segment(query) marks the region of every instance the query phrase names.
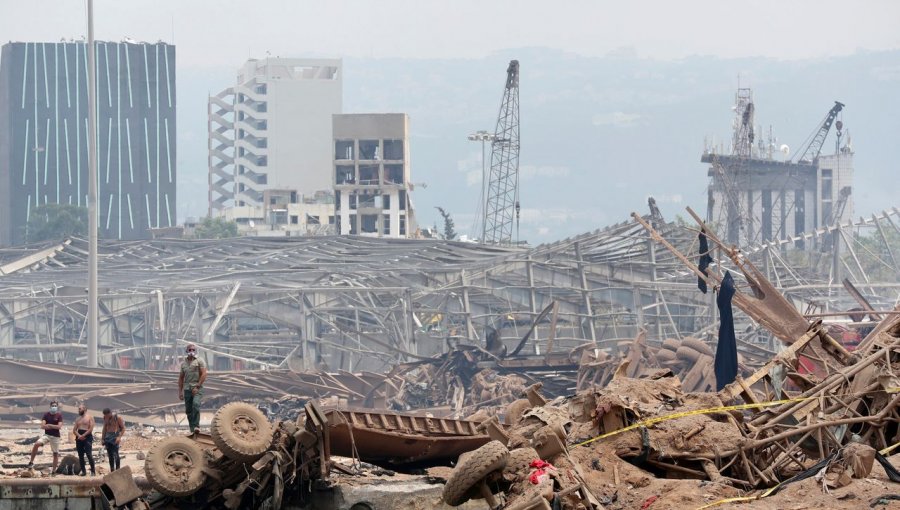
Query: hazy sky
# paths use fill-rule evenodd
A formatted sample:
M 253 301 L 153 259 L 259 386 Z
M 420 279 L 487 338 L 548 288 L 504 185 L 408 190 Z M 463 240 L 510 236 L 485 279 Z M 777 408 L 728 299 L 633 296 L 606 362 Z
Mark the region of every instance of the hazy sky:
M 687 204 L 705 206 L 705 170 L 698 161 L 704 135 L 729 136 L 730 107 L 738 76 L 763 99 L 759 112 L 771 107 L 766 122 L 776 122 L 786 139 L 799 143 L 836 96 L 852 105 L 848 120 L 867 118 L 875 128 L 897 111 L 897 96 L 889 94 L 866 111 L 865 91 L 869 82 L 898 81 L 900 62 L 876 62 L 849 75 L 830 68 L 824 58 L 857 55 L 862 51 L 900 50 L 900 0 L 758 0 L 754 2 L 719 0 L 586 1 L 488 0 L 95 0 L 96 39 L 174 42 L 177 47 L 178 87 L 178 219 L 206 214 L 206 95 L 228 86 L 247 57 L 345 57 L 344 111 L 404 111 L 410 114 L 414 181 L 431 185 L 415 193 L 421 226 L 440 221 L 433 205 L 451 205 L 461 233 L 473 221 L 476 203 L 473 193 L 480 169 L 480 150 L 465 140 L 465 133 L 493 126 L 507 58 L 547 54 L 527 49 L 549 48 L 552 61 L 523 60 L 523 111 L 540 116 L 548 126 L 528 125 L 523 131 L 523 227 L 532 241 L 548 241 L 622 220 L 632 207 L 643 207 L 643 194 L 655 193 L 659 203 L 675 209 Z M 0 41 L 56 41 L 84 36 L 86 0 L 0 0 Z M 880 193 L 875 209 L 895 205 L 894 198 L 862 175 L 891 175 L 895 170 L 873 162 L 900 160 L 889 139 L 891 127 L 866 133 L 859 125 L 860 145 L 878 148 L 861 151 L 859 189 L 854 191 L 860 213 L 870 213 L 867 193 Z M 606 153 L 602 161 L 578 166 L 576 136 L 559 136 L 579 125 L 578 144 L 622 144 L 623 160 Z M 582 181 L 580 189 L 605 188 L 610 173 L 618 175 L 615 194 L 588 208 L 594 197 L 574 198 L 565 186 Z M 813 64 L 824 65 L 821 79 L 804 80 L 807 89 L 800 91 L 781 74 Z M 632 156 L 654 138 L 669 144 L 671 154 L 665 164 Z M 562 189 L 536 197 L 528 196 L 531 175 L 551 176 Z M 675 107 L 685 106 L 685 121 L 674 130 L 663 122 Z M 647 168 L 658 180 L 656 187 L 640 179 L 622 179 L 621 174 L 640 175 Z M 735 61 L 743 56 L 782 60 L 779 65 Z M 716 57 L 704 65 L 682 67 L 696 55 Z M 666 171 L 678 168 L 677 182 L 666 181 Z M 437 141 L 429 129 L 443 134 Z
M 307 56 L 402 57 L 425 58 L 480 57 L 502 49 L 534 46 L 554 48 L 589 56 L 617 53 L 665 59 L 701 54 L 728 57 L 763 56 L 790 59 L 850 54 L 859 49 L 900 49 L 900 2 L 893 0 L 760 0 L 749 2 L 718 0 L 629 0 L 611 1 L 565 0 L 557 3 L 544 0 L 313 0 L 95 0 L 95 28 L 98 39 L 117 40 L 125 37 L 154 42 L 160 39 L 177 44 L 179 67 L 239 66 L 248 55 Z M 76 38 L 87 32 L 83 18 L 86 0 L 1 0 L 0 40 L 55 41 L 63 35 Z

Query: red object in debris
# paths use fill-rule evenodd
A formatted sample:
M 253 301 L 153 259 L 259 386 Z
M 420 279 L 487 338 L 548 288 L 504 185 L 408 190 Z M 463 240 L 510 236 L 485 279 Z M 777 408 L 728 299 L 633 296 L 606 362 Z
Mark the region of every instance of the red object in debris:
M 529 481 L 533 484 L 538 484 L 542 481 L 541 478 L 548 475 L 547 471 L 551 469 L 556 469 L 553 465 L 540 459 L 536 459 L 530 463 L 530 467 L 536 469 L 529 475 Z
M 641 510 L 645 510 L 653 504 L 658 498 L 658 496 L 652 496 L 646 500 L 645 501 L 642 505 L 640 509 Z

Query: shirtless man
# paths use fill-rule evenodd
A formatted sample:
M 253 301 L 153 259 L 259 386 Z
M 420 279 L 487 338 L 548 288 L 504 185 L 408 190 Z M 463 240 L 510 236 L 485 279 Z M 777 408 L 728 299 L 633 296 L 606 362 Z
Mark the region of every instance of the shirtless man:
M 78 454 L 80 466 L 80 476 L 86 476 L 85 455 L 89 461 L 91 476 L 96 476 L 95 463 L 92 452 L 93 436 L 93 431 L 95 424 L 93 416 L 87 412 L 86 405 L 82 403 L 78 407 L 78 413 L 79 415 L 74 424 L 72 431 L 75 436 L 76 448 Z
M 112 412 L 108 407 L 103 410 L 103 416 L 102 441 L 107 451 L 111 472 L 120 468 L 120 458 L 119 449 L 122 436 L 125 431 L 125 423 L 123 418 Z

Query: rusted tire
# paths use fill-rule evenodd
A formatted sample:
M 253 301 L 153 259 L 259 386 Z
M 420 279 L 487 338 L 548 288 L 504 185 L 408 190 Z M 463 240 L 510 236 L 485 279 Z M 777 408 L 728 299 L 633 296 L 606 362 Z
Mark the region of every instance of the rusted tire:
M 506 478 L 511 479 L 517 478 L 522 479 L 526 478 L 530 471 L 530 465 L 533 460 L 540 459 L 539 455 L 535 449 L 530 447 L 525 447 L 510 451 L 509 457 L 506 465 L 503 470 L 503 474 Z
M 153 488 L 166 495 L 174 497 L 183 497 L 191 495 L 201 488 L 206 480 L 206 455 L 203 449 L 190 438 L 182 436 L 170 436 L 153 445 L 146 456 L 144 469 L 145 475 Z
M 510 452 L 500 441 L 491 441 L 474 451 L 469 455 L 461 459 L 449 477 L 442 493 L 442 500 L 450 506 L 459 506 L 475 496 L 473 489 L 486 477 L 493 472 L 503 469 L 506 465 Z
M 509 404 L 504 411 L 504 423 L 507 425 L 514 425 L 518 423 L 525 411 L 526 411 L 532 407 L 531 403 L 526 399 L 518 399 Z
M 662 348 L 670 350 L 674 352 L 681 346 L 681 342 L 677 339 L 673 338 L 666 338 L 662 343 Z
M 670 350 L 666 349 L 659 349 L 656 354 L 656 358 L 661 362 L 668 361 L 672 361 L 676 360 L 676 353 Z
M 676 353 L 676 357 L 680 360 L 691 362 L 696 362 L 699 358 L 703 354 L 691 348 L 686 346 L 681 346 Z
M 232 402 L 219 409 L 214 416 L 211 423 L 211 436 L 218 449 L 229 458 L 248 463 L 253 462 L 268 450 L 273 440 L 273 431 L 270 423 L 260 410 L 250 404 L 242 402 Z
M 682 342 L 682 346 L 689 347 L 703 354 L 711 356 L 715 355 L 713 351 L 709 345 L 705 342 L 699 339 L 691 337 L 686 337 Z

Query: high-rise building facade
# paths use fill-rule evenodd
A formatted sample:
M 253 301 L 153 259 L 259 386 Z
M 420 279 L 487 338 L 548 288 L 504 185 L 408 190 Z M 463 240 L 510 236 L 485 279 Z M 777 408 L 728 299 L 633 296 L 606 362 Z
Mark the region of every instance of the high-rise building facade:
M 331 137 L 332 115 L 342 111 L 342 65 L 339 59 L 266 58 L 261 60 L 251 59 L 239 71 L 236 84 L 209 98 L 209 214 L 224 214 L 222 210 L 231 209 L 229 216 L 237 219 L 259 217 L 262 212 L 266 190 L 293 190 L 307 197 L 318 191 L 331 189 L 330 170 L 332 166 Z
M 4 45 L 0 57 L 0 245 L 20 244 L 26 240 L 26 225 L 34 208 L 47 204 L 69 204 L 86 207 L 88 191 L 88 127 L 87 46 L 83 41 L 51 43 L 12 42 Z M 176 77 L 175 46 L 164 43 L 96 42 L 98 204 L 100 237 L 126 240 L 149 238 L 151 229 L 176 225 Z
M 409 140 L 408 115 L 400 113 L 381 114 L 349 114 L 335 115 L 333 119 L 334 167 L 335 212 L 336 232 L 341 235 L 358 235 L 399 238 L 411 237 L 416 231 L 414 210 L 409 192 L 412 188 L 410 176 Z

